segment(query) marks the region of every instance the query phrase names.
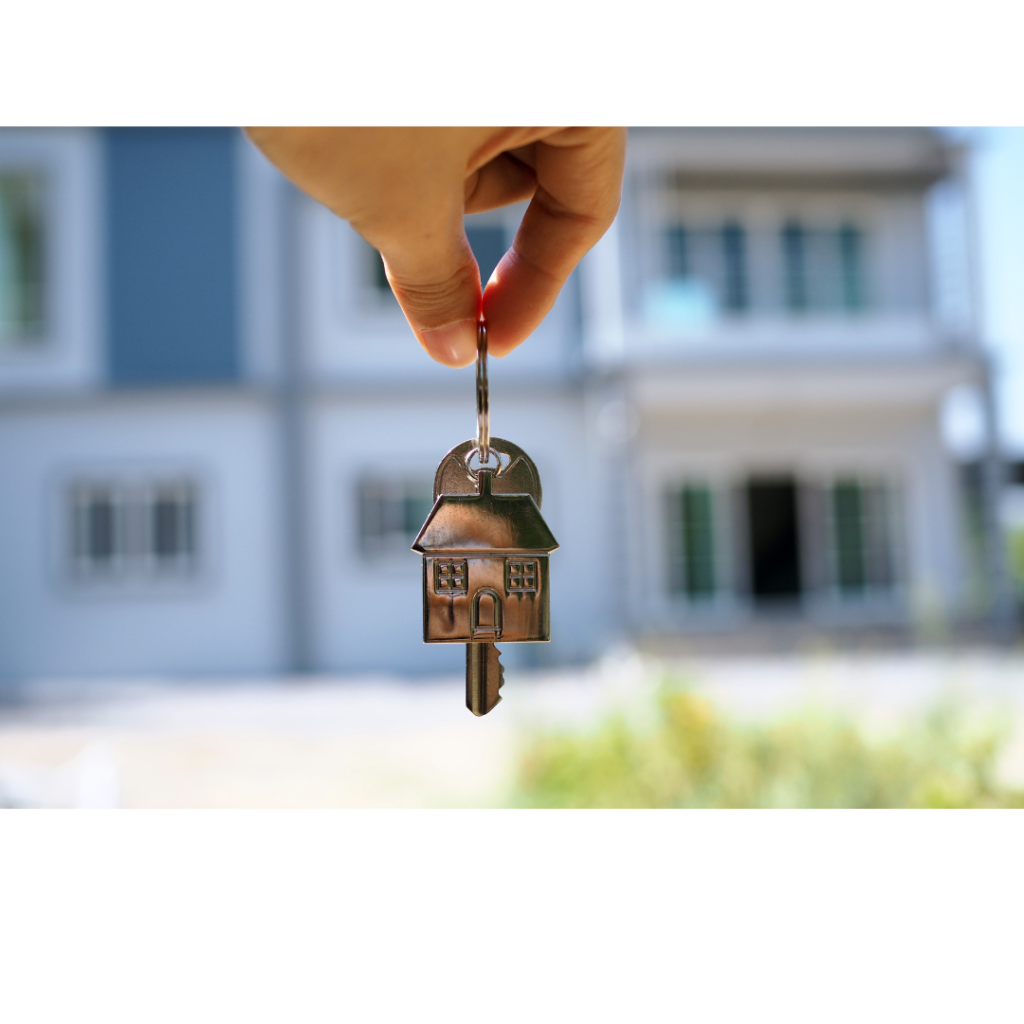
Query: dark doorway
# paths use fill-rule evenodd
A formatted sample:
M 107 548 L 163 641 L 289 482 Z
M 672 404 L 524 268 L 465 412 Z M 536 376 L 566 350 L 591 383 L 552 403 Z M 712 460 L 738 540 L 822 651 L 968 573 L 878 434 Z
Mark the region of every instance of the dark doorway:
M 800 595 L 800 569 L 797 516 L 797 492 L 795 482 L 790 478 L 752 479 L 748 485 L 748 511 L 749 515 L 752 594 L 758 602 L 790 601 Z

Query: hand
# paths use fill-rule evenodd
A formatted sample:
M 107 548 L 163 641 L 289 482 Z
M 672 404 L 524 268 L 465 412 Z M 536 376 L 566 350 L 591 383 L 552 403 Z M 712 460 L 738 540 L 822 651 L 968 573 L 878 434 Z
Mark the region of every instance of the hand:
M 476 356 L 476 323 L 482 310 L 488 322 L 489 352 L 500 357 L 521 343 L 547 314 L 572 270 L 609 227 L 619 208 L 625 149 L 625 129 L 608 128 L 248 128 L 247 135 L 288 178 L 347 222 L 381 253 L 391 286 L 420 344 L 437 361 L 452 367 L 467 366 Z M 500 262 L 481 296 L 480 273 L 464 232 L 463 215 L 531 200 L 511 247 Z

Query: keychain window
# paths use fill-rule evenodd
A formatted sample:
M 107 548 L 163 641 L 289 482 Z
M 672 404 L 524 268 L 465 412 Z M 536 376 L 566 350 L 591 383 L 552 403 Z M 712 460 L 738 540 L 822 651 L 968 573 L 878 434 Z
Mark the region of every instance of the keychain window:
M 510 560 L 506 561 L 506 589 L 508 593 L 536 593 L 538 589 L 538 564 L 536 560 Z
M 467 591 L 467 560 L 437 560 L 434 564 L 434 585 L 435 593 L 449 595 L 465 595 Z

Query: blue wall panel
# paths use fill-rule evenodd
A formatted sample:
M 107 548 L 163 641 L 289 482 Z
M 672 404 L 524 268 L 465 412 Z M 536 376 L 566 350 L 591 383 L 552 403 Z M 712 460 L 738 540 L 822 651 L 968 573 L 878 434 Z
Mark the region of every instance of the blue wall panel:
M 226 381 L 238 376 L 237 257 L 236 253 L 235 156 L 237 129 L 112 129 L 107 132 L 108 284 L 109 370 L 112 381 L 121 384 L 161 384 Z
M 499 226 L 482 226 L 466 224 L 467 238 L 479 265 L 482 287 L 486 287 L 491 274 L 504 255 L 510 242 L 503 227 Z

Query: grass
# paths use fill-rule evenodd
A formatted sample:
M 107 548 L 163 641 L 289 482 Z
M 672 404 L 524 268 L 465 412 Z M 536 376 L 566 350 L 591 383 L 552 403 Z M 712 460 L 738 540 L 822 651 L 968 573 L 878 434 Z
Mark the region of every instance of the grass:
M 572 808 L 873 808 L 1024 807 L 1024 793 L 999 782 L 995 769 L 1011 728 L 1005 719 L 980 718 L 954 703 L 944 702 L 903 721 L 897 729 L 884 737 L 871 736 L 860 722 L 840 712 L 809 708 L 766 723 L 738 722 L 722 714 L 707 699 L 668 679 L 660 690 L 643 723 L 616 713 L 587 733 L 545 732 L 530 735 L 522 750 L 513 802 L 516 806 Z

